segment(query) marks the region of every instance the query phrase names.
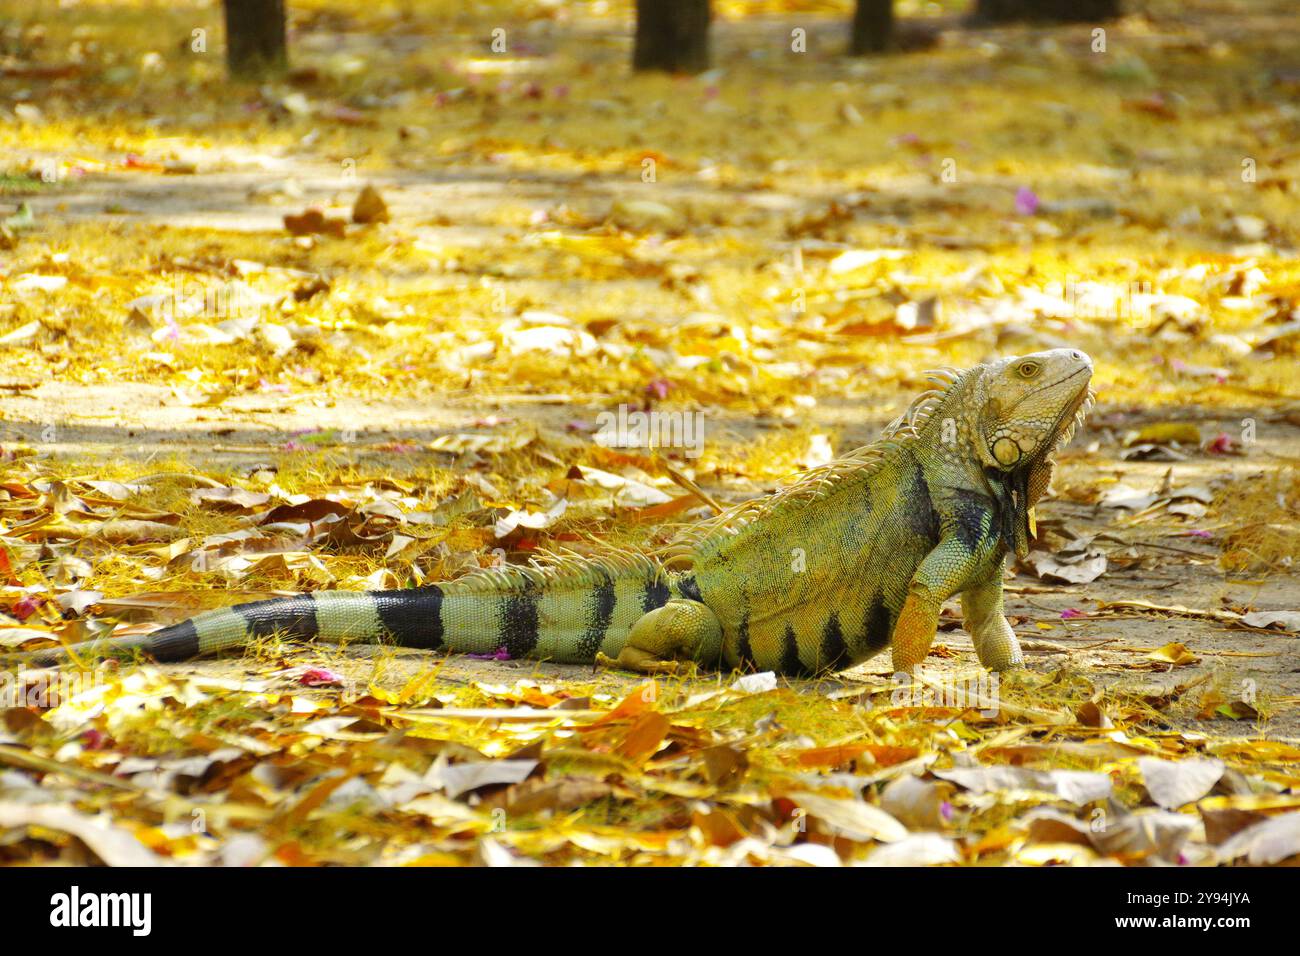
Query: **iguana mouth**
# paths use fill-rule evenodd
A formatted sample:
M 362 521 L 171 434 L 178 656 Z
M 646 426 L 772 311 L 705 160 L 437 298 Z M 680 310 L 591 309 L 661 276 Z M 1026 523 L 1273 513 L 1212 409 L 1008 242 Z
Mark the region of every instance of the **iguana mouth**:
M 1051 426 L 1047 438 L 1034 453 L 1022 459 L 1008 472 L 1021 481 L 1027 481 L 1028 476 L 1033 469 L 1049 459 L 1060 449 L 1069 443 L 1078 427 L 1083 422 L 1095 401 L 1095 391 L 1088 385 L 1081 389 L 1074 399 L 1064 407 Z M 1059 380 L 1056 384 L 1068 381 L 1080 373 L 1076 372 Z
M 1039 452 L 1030 456 L 1018 466 L 1027 469 L 1037 462 L 1050 457 L 1055 452 L 1066 445 L 1072 438 L 1077 427 L 1083 422 L 1095 401 L 1095 392 L 1088 383 L 1080 390 L 1073 400 L 1063 407 L 1048 432 L 1048 439 L 1041 444 Z M 1084 368 L 1063 377 L 1037 391 L 1054 388 L 1080 375 L 1089 373 L 1090 369 Z
M 1070 404 L 1065 407 L 1053 426 L 1052 433 L 1056 436 L 1048 453 L 1049 455 L 1063 447 L 1072 439 L 1077 428 L 1084 420 L 1095 402 L 1096 394 L 1090 384 L 1084 387 Z

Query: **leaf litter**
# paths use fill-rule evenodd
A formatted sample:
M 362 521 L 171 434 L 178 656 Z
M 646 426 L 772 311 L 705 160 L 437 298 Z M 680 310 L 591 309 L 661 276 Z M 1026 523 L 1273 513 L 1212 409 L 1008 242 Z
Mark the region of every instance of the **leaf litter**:
M 0 861 L 126 865 L 567 865 L 1281 864 L 1300 856 L 1300 749 L 1267 731 L 1298 704 L 1228 664 L 1292 654 L 1298 609 L 1277 597 L 1299 558 L 1296 513 L 1297 222 L 1286 108 L 1228 111 L 1193 77 L 1174 96 L 1154 82 L 1178 57 L 1131 22 L 1114 28 L 1138 54 L 1108 73 L 1027 35 L 949 33 L 943 55 L 882 59 L 866 82 L 830 55 L 809 54 L 813 100 L 784 74 L 742 59 L 704 82 L 637 79 L 635 94 L 615 92 L 585 58 L 624 58 L 625 50 L 550 31 L 535 5 L 498 5 L 538 24 L 539 53 L 496 63 L 463 55 L 465 38 L 429 11 L 427 50 L 396 55 L 384 45 L 411 25 L 349 3 L 332 19 L 301 10 L 299 35 L 373 37 L 352 56 L 312 63 L 290 88 L 249 89 L 234 103 L 209 64 L 151 51 L 109 63 L 160 17 L 204 18 L 125 3 L 74 36 L 75 18 L 6 32 L 6 72 L 33 87 L 3 130 L 0 332 L 6 433 L 0 499 L 0 646 L 14 650 L 145 631 L 218 605 L 315 589 L 412 586 L 551 549 L 663 543 L 673 526 L 765 489 L 863 438 L 857 409 L 895 408 L 923 368 L 1072 343 L 1095 355 L 1104 404 L 1061 463 L 1037 542 L 1009 589 L 1052 603 L 1013 612 L 1034 669 L 1002 683 L 993 703 L 951 698 L 964 653 L 941 641 L 932 658 L 944 679 L 902 688 L 870 672 L 807 683 L 748 673 L 649 683 L 507 660 L 462 664 L 381 648 L 301 648 L 270 637 L 228 666 L 124 663 L 56 675 L 6 672 L 0 742 Z M 719 430 L 694 458 L 682 447 L 614 448 L 595 440 L 597 413 L 616 407 L 706 413 Z M 1230 12 L 1177 14 L 1188 48 L 1228 45 L 1238 86 L 1267 99 L 1274 31 L 1232 24 Z M 1227 204 L 1186 190 L 1179 165 L 1207 162 L 1182 145 L 1242 141 L 1265 179 Z M 123 421 L 156 429 L 149 402 L 202 439 L 121 455 Z M 427 185 L 451 165 L 491 185 L 505 172 L 527 188 L 483 203 Z M 192 199 L 228 168 L 256 173 L 239 210 L 211 209 Z M 937 132 L 925 92 L 959 86 L 971 105 Z M 147 101 L 151 121 L 80 122 L 91 104 Z M 976 80 L 990 44 L 1025 58 L 1021 79 Z M 439 401 L 449 412 L 437 429 L 401 427 L 400 410 Z M 1086 161 L 1066 175 L 1028 143 L 1039 133 Z M 717 127 L 757 97 L 788 120 Z M 1165 599 L 1160 578 L 1214 573 L 1212 588 Z M 950 152 L 961 156 L 961 184 L 940 189 L 926 163 Z M 1088 78 L 1068 104 L 1043 101 L 1044 76 Z M 121 407 L 67 399 L 61 388 L 129 390 Z M 1005 161 L 961 144 L 984 141 L 1006 114 Z M 338 156 L 364 156 L 367 174 L 340 190 Z M 672 190 L 649 192 L 638 176 L 650 157 Z M 388 398 L 382 415 L 354 416 L 356 399 Z M 592 21 L 607 31 L 629 6 L 616 2 Z M 662 107 L 669 99 L 701 106 L 684 121 Z M 1120 101 L 1129 128 L 1098 123 Z M 1182 131 L 1169 149 L 1132 145 Z M 846 2 L 816 12 L 842 21 Z

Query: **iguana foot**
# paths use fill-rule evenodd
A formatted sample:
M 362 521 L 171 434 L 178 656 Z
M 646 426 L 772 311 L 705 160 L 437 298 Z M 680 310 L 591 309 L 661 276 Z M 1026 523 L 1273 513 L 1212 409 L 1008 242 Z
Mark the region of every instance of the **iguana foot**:
M 699 664 L 715 664 L 721 652 L 721 626 L 712 611 L 701 602 L 684 599 L 672 599 L 663 606 L 646 613 L 634 623 L 616 659 L 597 652 L 596 663 L 646 673 L 680 673 Z
M 1027 669 L 1022 665 L 1016 665 L 1008 669 L 1004 669 L 998 673 L 1002 688 L 1025 687 L 1034 690 L 1042 685 L 1042 677 Z
M 1021 667 L 1023 663 L 1021 651 L 1014 631 L 1004 617 L 998 615 L 996 619 L 990 622 L 985 628 L 972 630 L 972 638 L 979 661 L 987 670 L 1002 672 Z
M 618 658 L 612 658 L 602 652 L 597 652 L 596 663 L 601 666 L 639 672 L 649 674 L 677 674 L 695 670 L 694 662 L 673 660 L 662 660 L 635 649 L 624 648 L 620 653 Z

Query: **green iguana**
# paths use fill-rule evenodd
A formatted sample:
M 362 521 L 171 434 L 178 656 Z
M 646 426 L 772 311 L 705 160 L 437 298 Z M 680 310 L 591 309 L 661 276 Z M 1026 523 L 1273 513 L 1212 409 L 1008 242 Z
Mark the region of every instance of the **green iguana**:
M 318 592 L 218 609 L 146 635 L 114 638 L 75 647 L 77 659 L 141 652 L 163 662 L 242 647 L 267 635 L 334 641 L 392 642 L 402 646 L 565 662 L 599 662 L 647 672 L 671 670 L 687 660 L 706 667 L 768 670 L 795 677 L 845 669 L 892 645 L 894 669 L 908 672 L 928 655 L 943 602 L 957 593 L 981 664 L 996 671 L 1021 664 L 1018 642 L 1003 613 L 1002 568 L 1008 551 L 1023 555 L 1034 532 L 1032 509 L 1051 481 L 1053 453 L 1067 441 L 1092 404 L 1090 357 L 1078 350 L 1058 349 L 985 363 L 962 373 L 947 369 L 931 374 L 937 387 L 920 395 L 880 439 L 807 473 L 785 489 L 740 505 L 691 529 L 675 548 L 654 554 L 562 555 L 529 566 L 483 569 L 448 583 L 377 592 Z M 70 659 L 66 649 L 29 654 L 27 662 L 43 667 Z

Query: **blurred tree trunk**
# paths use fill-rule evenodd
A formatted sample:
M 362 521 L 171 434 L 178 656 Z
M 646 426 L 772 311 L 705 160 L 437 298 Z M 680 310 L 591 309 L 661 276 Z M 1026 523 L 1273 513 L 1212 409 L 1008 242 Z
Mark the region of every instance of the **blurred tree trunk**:
M 283 74 L 287 69 L 286 18 L 283 0 L 224 0 L 228 71 L 233 78 L 258 78 Z
M 973 18 L 978 22 L 1000 22 L 1034 20 L 1066 22 L 1093 22 L 1115 18 L 1121 15 L 1121 0 L 978 0 Z
M 636 0 L 637 15 L 634 60 L 634 70 L 660 70 L 679 73 L 699 73 L 707 69 L 709 64 L 709 33 L 710 13 L 709 0 Z
M 852 23 L 849 53 L 853 56 L 882 52 L 890 43 L 893 30 L 893 17 L 892 0 L 857 0 L 855 12 Z

